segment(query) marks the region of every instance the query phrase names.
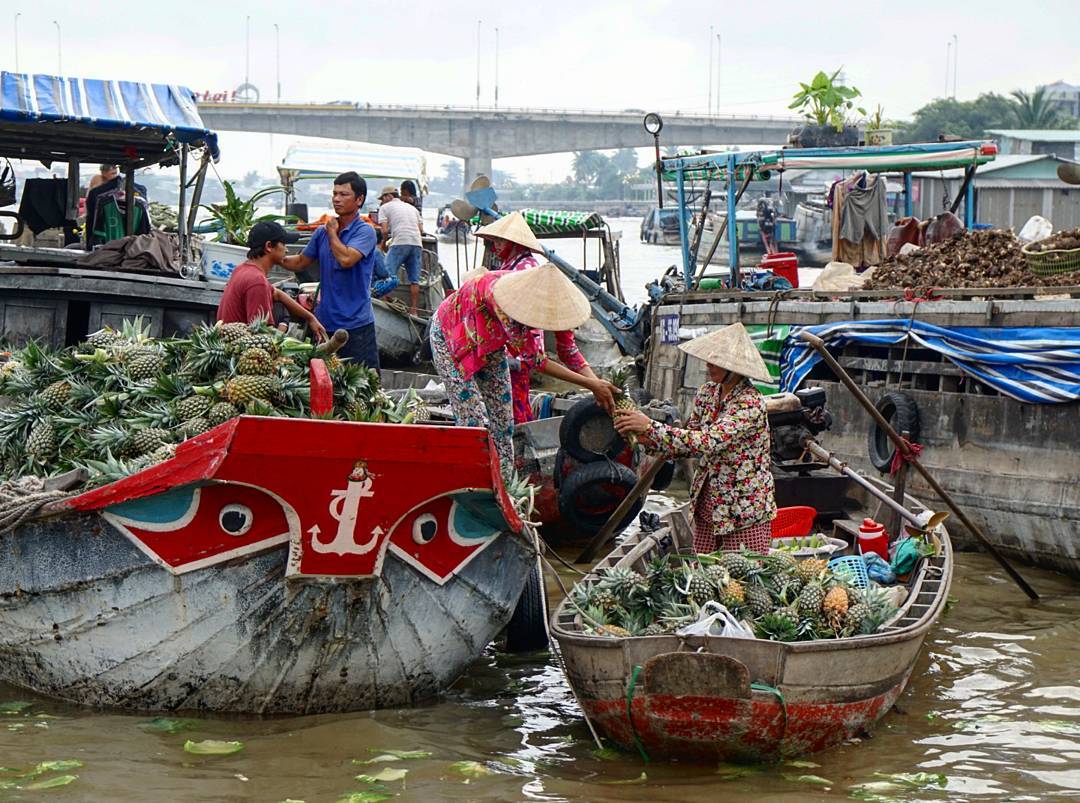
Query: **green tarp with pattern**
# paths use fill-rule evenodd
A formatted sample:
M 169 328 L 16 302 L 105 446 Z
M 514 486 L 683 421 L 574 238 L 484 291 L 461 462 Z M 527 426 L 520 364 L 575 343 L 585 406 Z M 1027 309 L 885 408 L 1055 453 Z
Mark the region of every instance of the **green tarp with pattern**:
M 537 238 L 553 234 L 574 234 L 589 230 L 601 228 L 604 224 L 602 217 L 597 212 L 583 212 L 533 209 L 522 209 L 521 213 Z
M 755 386 L 764 394 L 773 394 L 779 392 L 780 372 L 780 357 L 783 346 L 791 330 L 791 325 L 758 325 L 752 324 L 745 327 L 762 357 L 770 374 L 774 378 L 775 382 L 767 384 L 754 382 Z

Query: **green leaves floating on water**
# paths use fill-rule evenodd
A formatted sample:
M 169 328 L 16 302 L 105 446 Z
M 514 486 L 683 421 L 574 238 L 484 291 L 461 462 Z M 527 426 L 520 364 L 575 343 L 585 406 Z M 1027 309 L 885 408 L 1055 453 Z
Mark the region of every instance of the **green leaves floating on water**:
M 471 779 L 495 775 L 496 772 L 484 764 L 474 761 L 459 761 L 450 765 L 450 770 Z
M 736 780 L 750 775 L 759 774 L 762 770 L 757 766 L 722 763 L 718 765 L 716 773 L 722 781 Z
M 43 790 L 65 786 L 77 780 L 79 776 L 69 774 L 65 775 L 55 776 L 51 778 L 29 784 L 21 788 L 28 791 L 35 790 Z
M 349 793 L 344 797 L 340 798 L 336 803 L 381 803 L 384 801 L 392 799 L 392 795 L 376 792 L 357 792 L 353 793 Z
M 239 741 L 205 740 L 198 742 L 187 740 L 184 745 L 184 751 L 192 754 L 203 755 L 227 755 L 236 753 L 244 748 L 244 744 Z
M 646 783 L 648 779 L 646 772 L 642 771 L 640 775 L 636 778 L 631 779 L 619 780 L 600 781 L 601 784 L 610 785 L 633 785 Z
M 810 761 L 804 760 L 790 760 L 783 763 L 787 766 L 798 768 L 817 768 L 821 766 L 820 764 Z
M 15 715 L 20 713 L 26 709 L 32 706 L 32 703 L 24 701 L 10 701 L 8 702 L 0 703 L 0 715 Z
M 81 768 L 85 765 L 79 760 L 60 760 L 58 761 L 48 761 L 37 764 L 33 772 L 34 776 L 49 772 L 66 772 L 75 769 Z
M 392 768 L 385 768 L 375 774 L 363 774 L 355 776 L 355 780 L 367 783 L 383 783 L 399 781 L 404 779 L 408 773 L 408 769 Z
M 145 732 L 151 733 L 172 734 L 195 728 L 198 723 L 194 720 L 184 719 L 175 719 L 162 717 L 158 717 L 151 720 L 138 723 L 136 726 Z
M 1041 729 L 1048 732 L 1069 735 L 1080 734 L 1080 723 L 1064 720 L 1044 720 L 1037 723 Z
M 591 751 L 592 757 L 600 760 L 611 761 L 618 760 L 622 754 L 616 748 L 606 747 L 601 749 L 595 749 Z
M 927 773 L 923 772 L 913 773 L 895 773 L 891 774 L 876 772 L 873 775 L 910 788 L 921 788 L 936 785 L 944 788 L 948 782 L 947 776 L 942 773 Z
M 907 800 L 911 790 L 936 786 L 945 787 L 948 782 L 947 775 L 940 773 L 885 773 L 875 772 L 874 776 L 885 780 L 863 783 L 850 788 L 850 796 L 854 799 L 879 803 L 892 803 Z
M 411 751 L 369 748 L 369 752 L 378 753 L 375 757 L 365 760 L 353 759 L 352 764 L 365 765 L 383 762 L 390 762 L 402 760 L 411 760 L 431 758 L 433 754 L 431 752 L 419 750 Z

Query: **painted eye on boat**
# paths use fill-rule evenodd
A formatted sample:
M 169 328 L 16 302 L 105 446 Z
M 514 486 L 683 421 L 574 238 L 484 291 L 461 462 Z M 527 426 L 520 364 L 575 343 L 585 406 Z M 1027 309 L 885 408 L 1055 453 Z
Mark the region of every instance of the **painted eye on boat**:
M 250 530 L 253 524 L 253 513 L 249 507 L 239 504 L 224 505 L 219 514 L 219 523 L 223 531 L 233 536 L 242 536 Z
M 437 533 L 438 527 L 436 518 L 431 514 L 423 514 L 416 519 L 413 525 L 413 538 L 416 543 L 421 544 L 426 544 L 431 542 L 435 537 Z

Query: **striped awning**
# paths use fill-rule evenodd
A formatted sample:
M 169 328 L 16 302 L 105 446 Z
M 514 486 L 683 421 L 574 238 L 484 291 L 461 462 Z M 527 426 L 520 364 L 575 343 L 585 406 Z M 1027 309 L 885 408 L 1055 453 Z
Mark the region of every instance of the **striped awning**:
M 1065 403 L 1080 399 L 1080 328 L 1076 327 L 942 327 L 919 321 L 895 320 L 847 321 L 806 327 L 808 331 L 823 339 L 830 348 L 840 348 L 850 343 L 884 346 L 896 345 L 911 337 L 913 346 L 933 350 L 967 373 L 1005 395 L 1022 402 L 1037 403 Z M 784 346 L 781 361 L 781 389 L 794 392 L 822 357 L 798 336 L 799 329 L 794 327 Z
M 182 86 L 6 72 L 0 73 L 0 154 L 16 158 L 31 158 L 51 162 L 74 158 L 87 162 L 152 164 L 174 156 L 175 144 L 206 145 L 215 160 L 219 158 L 217 136 L 206 128 L 198 113 L 193 93 Z

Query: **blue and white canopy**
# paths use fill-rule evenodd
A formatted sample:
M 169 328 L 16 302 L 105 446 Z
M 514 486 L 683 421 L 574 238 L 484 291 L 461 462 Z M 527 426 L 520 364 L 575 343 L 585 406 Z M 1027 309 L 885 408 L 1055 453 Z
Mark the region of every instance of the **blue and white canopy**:
M 967 373 L 1005 395 L 1022 402 L 1037 403 L 1065 403 L 1080 399 L 1080 327 L 962 327 L 946 328 L 918 321 L 896 320 L 872 321 L 848 321 L 805 327 L 810 332 L 823 339 L 828 347 L 840 348 L 850 343 L 886 346 L 901 343 L 910 336 L 915 346 L 936 351 Z M 793 329 L 784 346 L 781 361 L 781 390 L 795 390 L 821 358 L 811 346 L 797 336 L 800 329 Z
M 84 162 L 153 164 L 173 158 L 174 143 L 206 146 L 215 160 L 219 158 L 217 136 L 206 128 L 199 115 L 192 91 L 182 86 L 5 72 L 0 73 L 0 155 L 16 158 L 38 159 L 47 162 L 77 159 Z

